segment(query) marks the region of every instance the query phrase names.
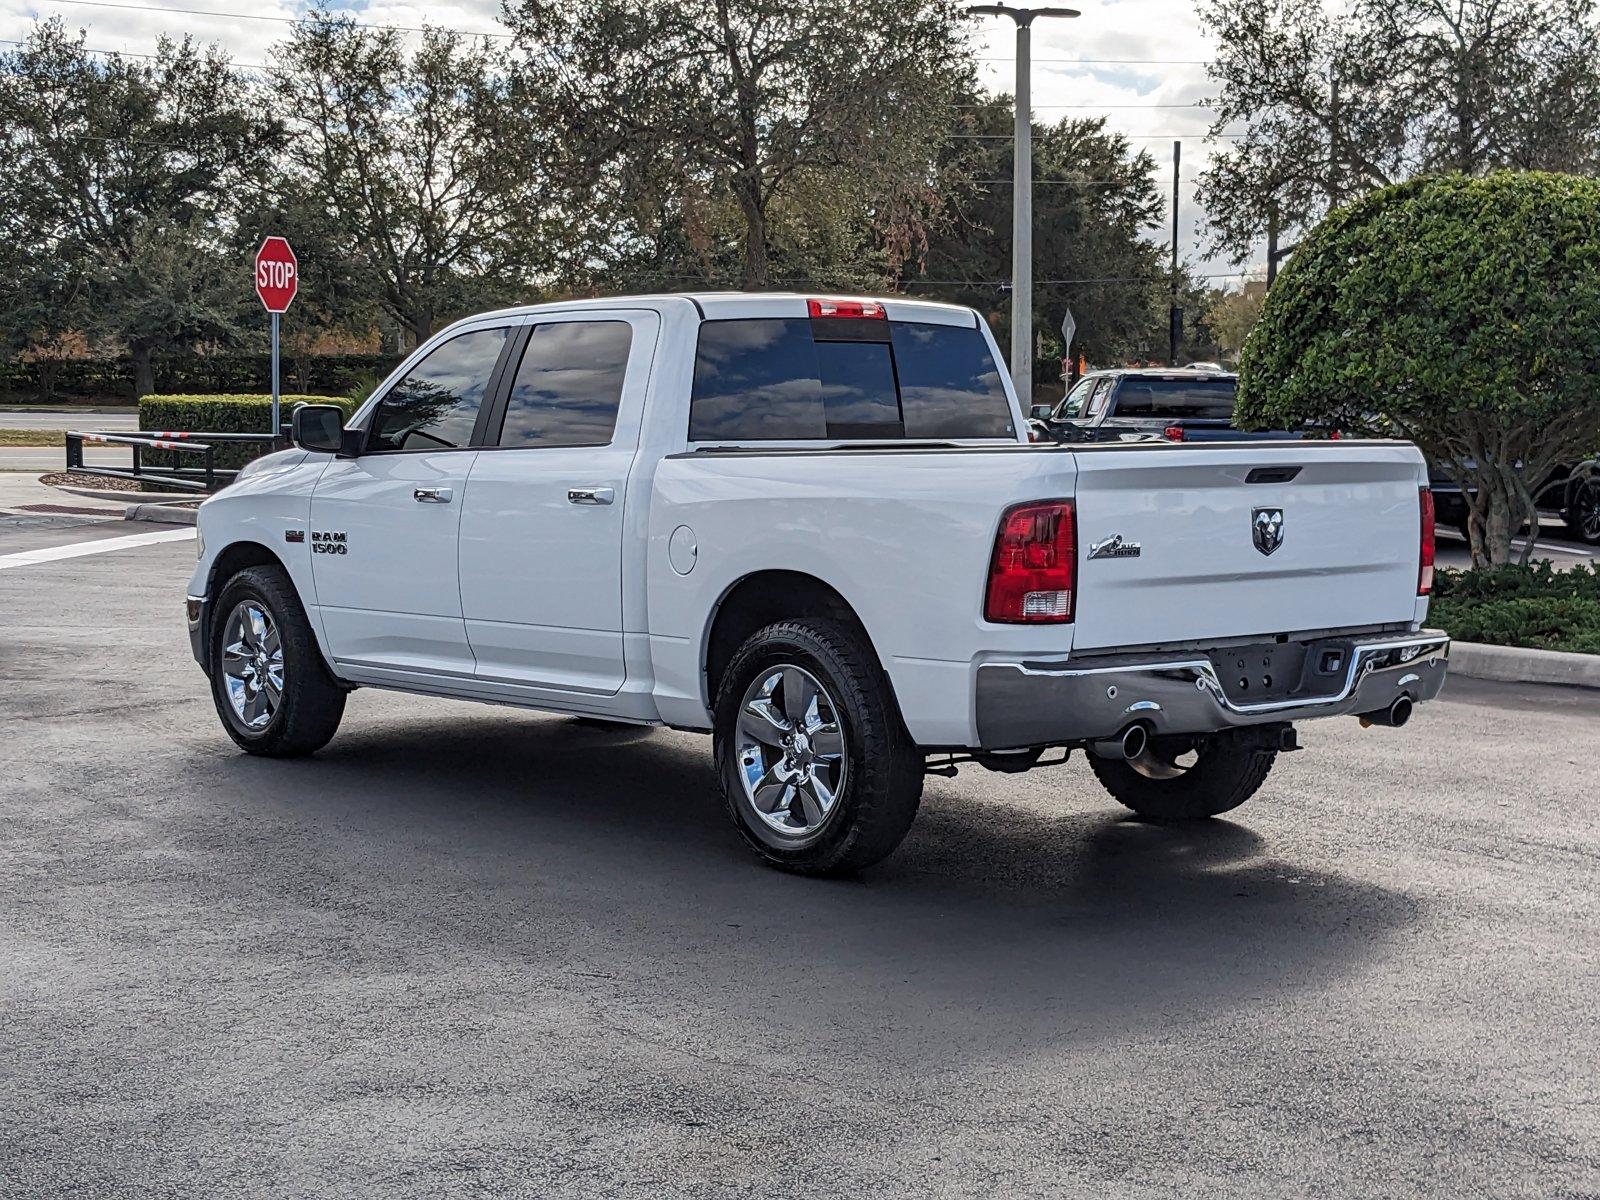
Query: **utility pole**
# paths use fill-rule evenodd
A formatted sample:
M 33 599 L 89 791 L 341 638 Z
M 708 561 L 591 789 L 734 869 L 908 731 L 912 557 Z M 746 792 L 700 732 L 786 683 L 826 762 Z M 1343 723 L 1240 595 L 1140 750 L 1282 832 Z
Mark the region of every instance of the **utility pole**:
M 1174 367 L 1178 365 L 1179 344 L 1181 340 L 1181 310 L 1178 304 L 1179 294 L 1178 257 L 1179 223 L 1179 198 L 1181 151 L 1181 140 L 1173 141 L 1172 235 L 1170 276 L 1171 297 L 1169 304 L 1169 365 Z
M 1278 267 L 1279 252 L 1278 248 L 1279 232 L 1279 218 L 1276 200 L 1269 202 L 1267 218 L 1267 285 L 1269 289 L 1275 281 Z
M 1016 25 L 1012 296 L 1011 319 L 1011 376 L 1020 402 L 1025 412 L 1031 404 L 1034 348 L 1032 309 L 1032 186 L 1031 147 L 1031 23 L 1038 17 L 1076 18 L 1081 13 L 1070 8 L 1015 8 L 1000 3 L 976 5 L 965 10 L 968 14 L 1006 16 Z

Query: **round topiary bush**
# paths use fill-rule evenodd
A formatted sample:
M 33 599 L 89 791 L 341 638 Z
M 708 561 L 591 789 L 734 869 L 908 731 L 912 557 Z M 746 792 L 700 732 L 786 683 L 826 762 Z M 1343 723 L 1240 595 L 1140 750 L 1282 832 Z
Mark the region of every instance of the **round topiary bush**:
M 1533 496 L 1559 465 L 1593 454 L 1600 445 L 1600 181 L 1551 173 L 1503 172 L 1480 178 L 1453 176 L 1423 179 L 1381 189 L 1332 214 L 1305 237 L 1271 292 L 1241 355 L 1238 418 L 1246 427 L 1293 427 L 1306 421 L 1409 438 L 1469 491 L 1474 561 L 1507 562 L 1515 529 L 1536 517 Z

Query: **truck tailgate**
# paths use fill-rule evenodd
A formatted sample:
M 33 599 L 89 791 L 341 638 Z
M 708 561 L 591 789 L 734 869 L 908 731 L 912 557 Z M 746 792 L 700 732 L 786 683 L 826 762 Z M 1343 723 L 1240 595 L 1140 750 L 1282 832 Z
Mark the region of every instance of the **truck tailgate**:
M 1419 565 L 1420 489 L 1427 482 L 1421 454 L 1408 444 L 1345 441 L 1218 446 L 1107 446 L 1077 451 L 1078 592 L 1074 647 L 1079 649 L 1186 642 L 1406 622 L 1414 618 Z

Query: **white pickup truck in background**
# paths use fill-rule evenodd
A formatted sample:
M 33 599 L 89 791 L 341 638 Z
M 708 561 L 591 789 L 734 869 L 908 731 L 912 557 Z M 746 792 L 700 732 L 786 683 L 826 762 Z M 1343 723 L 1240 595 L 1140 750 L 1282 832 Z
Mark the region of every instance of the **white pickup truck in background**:
M 969 760 L 1002 771 L 1033 767 L 1049 748 L 1083 748 L 1110 794 L 1150 819 L 1198 819 L 1237 807 L 1259 787 L 1278 753 L 1297 747 L 1293 721 L 1344 714 L 1396 726 L 1444 683 L 1448 638 L 1423 628 L 1432 576 L 1432 511 L 1423 458 L 1410 444 L 1354 441 L 1033 446 L 985 323 L 971 309 L 912 301 L 707 293 L 567 302 L 480 315 L 435 335 L 389 377 L 345 429 L 332 405 L 297 409 L 294 448 L 261 458 L 199 509 L 201 549 L 186 603 L 194 655 L 209 675 L 224 729 L 251 754 L 310 754 L 334 736 L 349 691 L 365 685 L 712 733 L 722 791 L 735 827 L 771 863 L 814 874 L 863 868 L 893 851 L 914 819 L 926 770 Z

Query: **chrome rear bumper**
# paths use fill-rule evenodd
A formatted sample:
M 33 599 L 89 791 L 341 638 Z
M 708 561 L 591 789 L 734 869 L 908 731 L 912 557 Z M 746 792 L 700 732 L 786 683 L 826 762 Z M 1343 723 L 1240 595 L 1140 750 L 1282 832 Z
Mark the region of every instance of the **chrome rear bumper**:
M 1427 630 L 1412 634 L 1354 640 L 1346 673 L 1337 691 L 1246 705 L 1228 698 L 1211 659 L 1203 652 L 1153 655 L 1126 654 L 1072 659 L 1070 663 L 988 663 L 978 666 L 976 689 L 976 719 L 981 747 L 992 750 L 1089 741 L 1113 737 L 1135 722 L 1144 724 L 1152 735 L 1202 733 L 1261 724 L 1386 711 L 1402 695 L 1417 703 L 1435 698 L 1445 681 L 1450 642 L 1443 631 Z

